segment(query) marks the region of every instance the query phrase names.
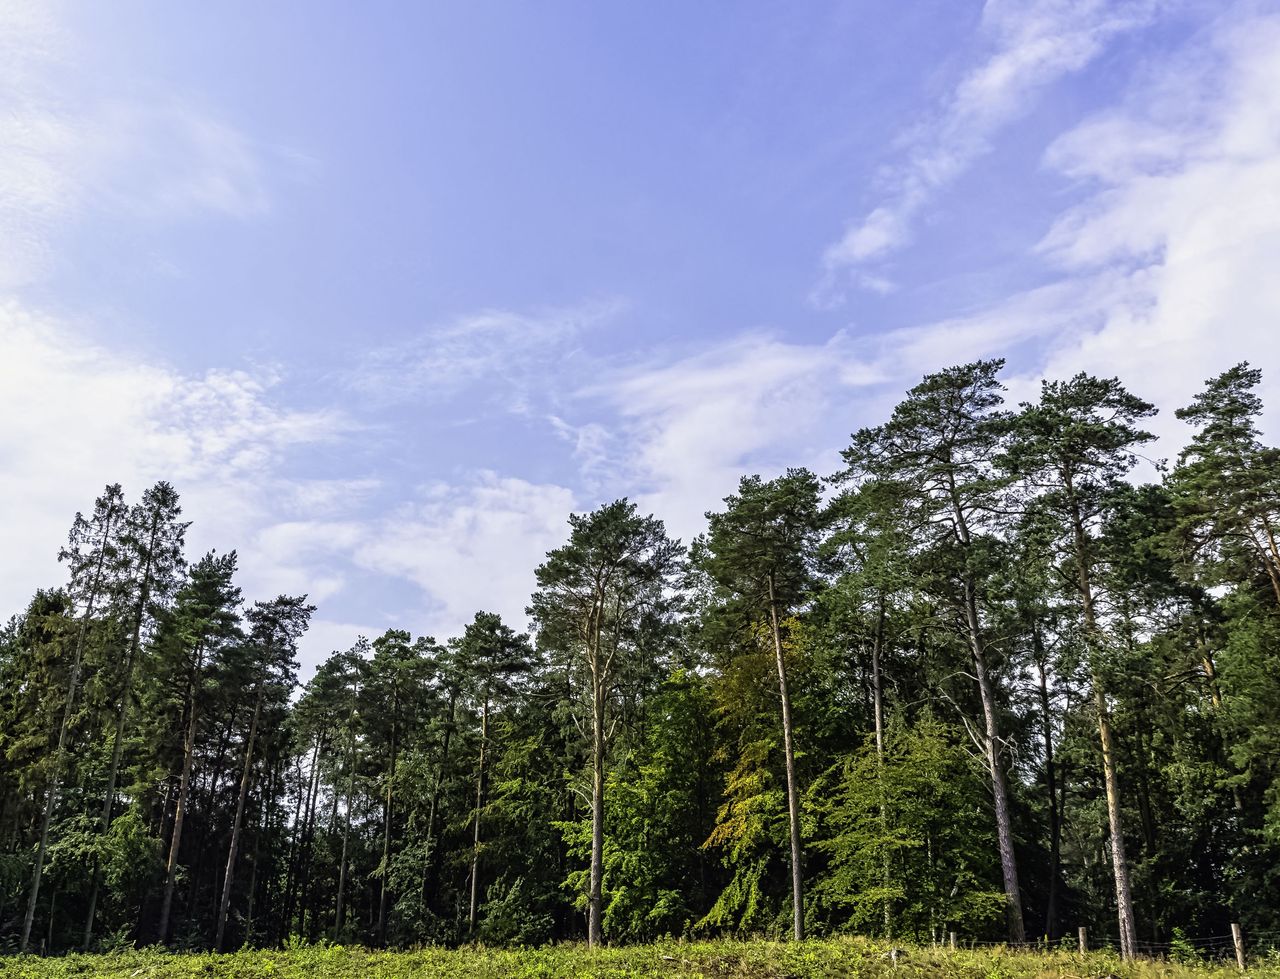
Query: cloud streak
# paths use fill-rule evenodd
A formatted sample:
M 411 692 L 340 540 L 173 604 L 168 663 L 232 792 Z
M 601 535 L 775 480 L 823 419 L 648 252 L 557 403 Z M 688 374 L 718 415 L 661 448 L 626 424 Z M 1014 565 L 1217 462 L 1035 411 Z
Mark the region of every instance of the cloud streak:
M 992 139 L 998 132 L 1029 110 L 1039 92 L 1065 75 L 1081 70 L 1097 57 L 1113 38 L 1149 23 L 1159 7 L 1154 0 L 1030 0 L 989 0 L 983 12 L 980 33 L 985 53 L 977 64 L 965 72 L 934 115 L 904 137 L 905 157 L 883 173 L 883 198 L 824 251 L 822 263 L 824 278 L 818 293 L 819 298 L 838 293 L 842 276 L 850 276 L 864 287 L 883 292 L 890 283 L 882 276 L 856 270 L 910 243 L 917 218 L 941 191 L 991 148 Z
M 621 299 L 593 301 L 526 312 L 489 308 L 426 328 L 408 341 L 367 352 L 355 368 L 342 376 L 344 384 L 371 404 L 382 405 L 411 402 L 434 402 L 455 397 L 465 391 L 472 392 L 476 401 L 495 403 L 504 410 L 523 412 L 529 410 L 535 392 L 552 390 L 548 375 L 564 375 L 575 358 L 582 358 L 578 345 L 584 334 L 608 322 L 625 307 Z

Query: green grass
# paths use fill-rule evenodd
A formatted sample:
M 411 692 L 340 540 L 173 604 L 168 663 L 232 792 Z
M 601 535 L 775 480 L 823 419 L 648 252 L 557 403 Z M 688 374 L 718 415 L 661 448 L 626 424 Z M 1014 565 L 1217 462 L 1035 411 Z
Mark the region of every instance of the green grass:
M 1125 963 L 1110 953 L 1017 952 L 998 947 L 970 951 L 920 947 L 902 950 L 895 965 L 888 955 L 888 945 L 855 937 L 791 943 L 758 941 L 670 942 L 589 951 L 581 945 L 563 945 L 530 950 L 474 948 L 384 952 L 329 946 L 239 952 L 231 954 L 172 954 L 153 949 L 114 954 L 0 958 L 0 976 L 4 979 L 57 979 L 107 977 L 114 979 L 324 979 L 496 979 L 501 976 L 522 979 L 639 979 L 643 977 L 722 979 L 822 979 L 842 977 L 981 979 L 1032 979 L 1058 977 L 1073 979 L 1181 979 L 1240 976 L 1233 963 L 1180 964 L 1154 960 Z M 1280 979 L 1280 957 L 1250 962 L 1249 977 Z

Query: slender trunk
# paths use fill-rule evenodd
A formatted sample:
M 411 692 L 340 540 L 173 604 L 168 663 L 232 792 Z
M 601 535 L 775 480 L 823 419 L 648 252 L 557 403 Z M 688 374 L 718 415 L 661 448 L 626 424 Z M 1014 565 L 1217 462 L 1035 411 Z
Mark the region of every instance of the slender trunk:
M 1025 943 L 1025 926 L 1022 912 L 1020 891 L 1012 833 L 1007 782 L 1003 766 L 997 709 L 993 687 L 991 683 L 982 642 L 977 634 L 971 632 L 971 644 L 984 716 L 986 756 L 992 785 L 998 844 L 1006 902 L 1006 916 L 1010 941 L 1017 946 Z M 971 601 L 968 609 L 972 630 L 976 614 Z
M 119 768 L 122 754 L 124 730 L 131 685 L 135 651 L 137 647 L 140 624 L 140 616 L 135 625 L 134 638 L 129 647 L 124 666 L 124 682 L 113 735 L 113 747 L 108 772 L 107 785 L 99 828 L 99 835 L 105 837 L 110 828 Z M 82 941 L 82 950 L 88 951 L 91 943 L 101 882 L 101 866 L 96 856 L 93 862 L 92 881 Z
M 984 717 L 986 755 L 992 786 L 998 845 L 1006 903 L 1006 917 L 1010 939 L 1015 944 L 1025 944 L 1025 929 L 1012 833 L 1007 782 L 1001 759 L 1001 741 L 995 694 L 986 662 L 986 651 L 979 614 L 976 583 L 967 573 L 964 579 L 964 610 L 970 647 L 974 661 Z M 958 541 L 967 551 L 972 544 L 964 508 L 953 477 L 949 476 L 949 488 Z
M 489 700 L 486 694 L 483 706 L 476 789 L 476 802 L 474 814 L 474 833 L 471 872 L 469 932 L 474 937 L 477 924 L 479 890 L 478 885 L 478 873 L 481 838 L 481 813 L 484 803 L 485 779 L 485 763 L 489 706 Z
M 24 953 L 28 947 L 39 893 L 44 861 L 47 850 L 49 826 L 58 795 L 66 754 L 66 748 L 83 659 L 84 646 L 89 621 L 92 615 L 101 583 L 101 579 L 111 527 L 111 515 L 108 511 L 85 611 L 80 621 L 68 684 L 68 691 L 60 727 L 53 772 L 42 815 L 39 839 L 19 950 Z
M 592 806 L 592 837 L 589 888 L 588 917 L 588 947 L 598 947 L 602 941 L 602 877 L 604 822 L 605 724 L 605 681 L 596 668 L 602 666 L 599 662 L 599 635 L 597 631 L 593 658 L 593 757 Z
M 1049 801 L 1048 811 L 1050 823 L 1050 870 L 1045 918 L 1044 935 L 1049 942 L 1055 938 L 1055 926 L 1057 915 L 1057 886 L 1060 868 L 1061 829 L 1058 806 L 1057 776 L 1053 748 L 1051 704 L 1048 691 L 1047 676 L 1039 632 L 1037 628 L 1032 636 L 1036 650 L 1044 748 L 1046 763 L 1046 776 Z
M 773 575 L 767 575 L 768 596 L 781 702 L 790 830 L 793 912 L 793 932 L 796 942 L 804 939 L 803 873 L 798 790 L 795 766 L 793 730 L 791 707 L 784 656 L 782 646 Z
M 315 742 L 311 764 L 309 768 L 307 792 L 303 815 L 303 822 L 298 851 L 297 892 L 298 901 L 297 914 L 297 927 L 299 935 L 308 934 L 308 913 L 310 906 L 312 871 L 314 852 L 314 834 L 319 788 L 319 774 L 318 761 L 323 745 L 323 735 L 318 735 Z
M 377 929 L 380 945 L 385 946 L 387 913 L 389 891 L 388 882 L 390 871 L 391 828 L 393 813 L 393 789 L 395 774 L 397 746 L 398 690 L 393 700 L 392 710 L 393 712 L 390 745 L 390 755 L 385 794 L 385 810 L 382 859 L 382 873 L 378 907 L 378 922 Z
M 254 933 L 254 915 L 256 903 L 256 895 L 258 883 L 258 871 L 261 830 L 261 826 L 254 839 L 253 851 L 250 857 L 250 877 L 248 889 L 248 904 L 246 914 L 245 936 L 246 942 L 250 942 Z
M 290 840 L 285 890 L 283 919 L 285 931 L 291 933 L 294 925 L 294 913 L 297 903 L 297 894 L 300 870 L 300 858 L 304 828 L 303 803 L 310 790 L 303 787 L 303 769 L 302 760 L 305 753 L 300 753 L 296 758 L 297 788 Z
M 1125 850 L 1119 782 L 1109 708 L 1098 669 L 1096 658 L 1102 635 L 1095 616 L 1091 577 L 1091 566 L 1083 519 L 1070 479 L 1066 481 L 1076 554 L 1077 575 L 1087 642 L 1089 646 L 1089 663 L 1095 708 L 1097 713 L 1107 806 L 1120 941 L 1120 950 L 1123 958 L 1133 958 L 1136 951 L 1136 933 L 1128 865 Z
M 877 764 L 877 786 L 882 837 L 888 838 L 888 815 L 884 789 L 884 732 L 883 689 L 880 662 L 883 646 L 886 612 L 886 603 L 883 591 L 880 595 L 876 630 L 874 635 L 871 654 L 874 732 Z M 890 933 L 892 925 L 892 911 L 890 899 L 886 898 L 883 909 L 883 920 L 886 936 Z M 890 862 L 886 851 L 882 868 L 882 882 L 887 894 L 890 878 Z
M 152 519 L 145 561 L 139 580 L 139 594 L 134 616 L 133 631 L 123 670 L 123 682 L 113 738 L 113 745 L 99 834 L 105 836 L 109 831 L 120 762 L 122 756 L 124 731 L 131 693 L 133 668 L 139 651 L 142 624 L 150 594 L 152 561 L 158 537 L 159 516 L 155 515 Z M 101 867 L 95 857 L 82 946 L 85 951 L 90 948 L 101 881 Z
M 349 721 L 348 748 L 347 766 L 348 770 L 348 781 L 345 804 L 344 821 L 336 905 L 334 941 L 339 942 L 342 930 L 344 913 L 344 901 L 351 820 L 351 808 L 354 791 L 355 771 L 355 750 L 354 711 Z
M 240 839 L 241 826 L 250 782 L 254 748 L 264 695 L 260 678 L 246 747 L 245 760 L 239 791 L 236 811 L 233 823 L 227 862 L 217 916 L 215 950 L 219 952 L 223 950 L 226 924 Z
M 169 852 L 159 925 L 158 939 L 162 944 L 167 943 L 173 895 L 175 889 L 177 868 L 192 767 L 197 719 L 197 705 L 194 691 L 198 683 L 203 654 L 199 653 L 189 696 L 189 717 L 184 743 L 184 753 Z
M 440 762 L 437 770 L 430 801 L 426 845 L 426 864 L 424 868 L 423 899 L 425 907 L 429 895 L 434 889 L 440 863 L 436 852 L 438 848 L 435 832 L 439 796 L 446 773 L 451 739 L 455 718 L 457 692 L 455 688 L 450 691 L 448 717 L 444 733 Z

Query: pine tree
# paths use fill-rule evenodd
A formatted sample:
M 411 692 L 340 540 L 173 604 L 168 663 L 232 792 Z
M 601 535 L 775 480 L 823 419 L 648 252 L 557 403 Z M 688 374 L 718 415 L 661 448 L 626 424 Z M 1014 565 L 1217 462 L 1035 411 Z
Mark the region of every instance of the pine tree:
M 818 479 L 805 469 L 793 469 L 778 479 L 766 482 L 755 476 L 742 478 L 738 493 L 725 498 L 726 509 L 720 513 L 708 513 L 709 533 L 694 545 L 694 559 L 703 573 L 717 585 L 721 617 L 739 619 L 746 625 L 763 618 L 772 641 L 780 697 L 790 839 L 794 939 L 804 938 L 803 859 L 800 819 L 800 792 L 796 771 L 792 703 L 783 648 L 783 622 L 805 598 L 814 584 L 808 557 L 819 529 L 820 508 Z
M 602 896 L 606 761 L 606 751 L 614 729 L 609 707 L 626 660 L 640 651 L 636 643 L 648 618 L 666 616 L 670 589 L 680 568 L 682 547 L 667 537 L 660 519 L 639 516 L 634 504 L 624 498 L 586 515 L 570 515 L 570 541 L 550 553 L 536 571 L 537 589 L 528 612 L 537 623 L 539 645 L 573 655 L 588 672 L 592 784 L 592 836 L 588 892 L 588 944 L 594 948 L 602 941 Z

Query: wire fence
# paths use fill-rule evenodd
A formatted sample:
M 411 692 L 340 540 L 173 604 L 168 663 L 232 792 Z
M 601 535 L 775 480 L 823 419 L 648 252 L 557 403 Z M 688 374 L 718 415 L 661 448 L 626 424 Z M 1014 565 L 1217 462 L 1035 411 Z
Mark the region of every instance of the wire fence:
M 1134 950 L 1139 956 L 1150 958 L 1170 958 L 1195 957 L 1210 960 L 1235 958 L 1235 939 L 1231 933 L 1218 935 L 1198 936 L 1178 936 L 1167 941 L 1137 940 Z M 1247 954 L 1250 958 L 1280 953 L 1280 930 L 1243 933 L 1243 940 Z M 1020 948 L 1028 949 L 1079 951 L 1079 937 L 1074 935 L 1065 935 L 1053 940 L 1029 941 Z M 1107 951 L 1120 952 L 1120 941 L 1114 937 L 1088 935 L 1086 939 L 1086 951 Z M 957 936 L 956 947 L 965 949 L 1014 948 L 1007 942 L 972 940 Z M 949 943 L 944 941 L 937 944 L 945 946 Z

